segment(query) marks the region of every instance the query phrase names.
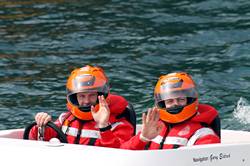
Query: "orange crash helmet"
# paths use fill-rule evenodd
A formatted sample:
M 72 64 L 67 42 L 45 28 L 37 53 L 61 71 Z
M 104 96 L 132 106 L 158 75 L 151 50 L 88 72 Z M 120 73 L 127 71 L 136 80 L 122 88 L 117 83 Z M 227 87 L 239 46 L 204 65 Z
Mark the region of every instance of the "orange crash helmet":
M 91 105 L 87 106 L 80 106 L 77 99 L 77 93 L 84 92 L 88 93 L 92 92 L 96 92 L 98 95 L 102 95 L 106 98 L 108 96 L 109 92 L 109 84 L 108 79 L 104 72 L 102 68 L 98 67 L 94 67 L 87 65 L 87 66 L 73 70 L 67 81 L 66 87 L 67 89 L 67 99 L 68 103 L 67 105 L 73 115 L 82 120 L 92 120 L 93 118 L 91 112 Z M 98 108 L 98 98 L 94 106 Z
M 191 77 L 187 73 L 181 72 L 177 72 L 179 73 L 171 73 L 160 77 L 155 87 L 154 94 L 155 102 L 156 106 L 160 111 L 160 119 L 168 123 L 180 123 L 192 117 L 197 113 L 198 105 L 198 92 L 197 92 L 195 84 Z M 187 99 L 187 104 L 184 106 L 177 106 L 173 108 L 169 108 L 167 109 L 165 105 L 165 100 L 178 98 L 179 97 L 186 97 Z

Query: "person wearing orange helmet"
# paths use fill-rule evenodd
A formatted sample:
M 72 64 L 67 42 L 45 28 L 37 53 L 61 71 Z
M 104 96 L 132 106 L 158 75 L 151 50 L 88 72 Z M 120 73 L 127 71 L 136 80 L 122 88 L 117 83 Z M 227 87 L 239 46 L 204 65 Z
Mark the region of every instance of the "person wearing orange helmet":
M 198 93 L 196 89 L 196 86 L 192 78 L 187 73 L 181 72 L 176 73 L 171 73 L 160 77 L 155 87 L 154 93 L 155 107 L 149 109 L 147 115 L 143 114 L 142 119 L 142 128 L 140 132 L 129 140 L 121 145 L 121 148 L 126 149 L 140 150 L 145 149 L 174 149 L 182 146 L 186 146 L 215 143 L 220 143 L 220 136 L 211 127 L 214 122 L 218 117 L 218 112 L 212 106 L 204 104 L 199 104 L 198 99 Z
M 68 143 L 101 146 L 118 148 L 122 142 L 126 141 L 133 136 L 134 129 L 131 123 L 127 121 L 124 116 L 120 116 L 128 106 L 128 102 L 123 97 L 116 95 L 110 94 L 110 88 L 108 79 L 103 70 L 99 67 L 94 67 L 87 65 L 88 66 L 73 70 L 67 81 L 67 112 L 61 114 L 55 123 L 63 132 L 66 136 Z M 35 120 L 38 125 L 33 127 L 30 133 L 30 139 L 37 139 L 38 128 L 45 125 L 52 120 L 51 116 L 45 112 L 36 113 Z M 47 141 L 52 138 L 57 137 L 57 133 L 50 128 L 46 128 L 44 134 L 44 140 Z

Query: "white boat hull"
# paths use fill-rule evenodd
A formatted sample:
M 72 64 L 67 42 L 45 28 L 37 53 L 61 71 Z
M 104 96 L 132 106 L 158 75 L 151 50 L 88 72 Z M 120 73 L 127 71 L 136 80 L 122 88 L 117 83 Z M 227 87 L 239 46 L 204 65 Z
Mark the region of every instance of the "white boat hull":
M 81 145 L 63 144 L 55 144 L 48 142 L 14 139 L 9 138 L 22 138 L 22 130 L 7 130 L 5 131 L 0 131 L 0 137 L 6 137 L 4 138 L 0 138 L 0 145 L 1 149 L 0 152 L 1 162 L 7 165 L 23 165 L 27 166 L 42 165 L 57 165 L 61 166 L 78 165 L 84 165 L 99 166 L 103 165 L 112 166 L 185 166 L 250 166 L 250 132 L 223 130 L 222 133 L 222 144 L 202 145 L 182 148 L 171 150 L 159 150 L 137 151 L 117 149 Z

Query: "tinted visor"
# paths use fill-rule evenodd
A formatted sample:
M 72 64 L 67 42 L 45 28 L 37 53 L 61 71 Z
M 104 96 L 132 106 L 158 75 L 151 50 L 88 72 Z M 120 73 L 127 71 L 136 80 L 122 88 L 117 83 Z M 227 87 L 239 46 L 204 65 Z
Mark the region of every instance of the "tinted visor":
M 165 92 L 158 94 L 160 93 L 156 94 L 155 95 L 155 101 L 158 103 L 165 100 L 170 99 L 174 99 L 180 97 L 195 98 L 199 97 L 198 96 L 197 92 L 195 88 L 191 88 L 189 89 L 182 90 L 170 91 L 172 90 L 166 91 Z
M 71 83 L 72 85 L 73 86 L 69 88 L 71 89 L 67 89 L 67 91 L 68 95 L 81 92 L 93 92 L 104 93 L 108 93 L 109 89 L 109 85 L 107 81 L 104 79 L 97 79 L 95 76 L 87 74 L 83 74 L 85 75 L 81 75 L 74 78 Z

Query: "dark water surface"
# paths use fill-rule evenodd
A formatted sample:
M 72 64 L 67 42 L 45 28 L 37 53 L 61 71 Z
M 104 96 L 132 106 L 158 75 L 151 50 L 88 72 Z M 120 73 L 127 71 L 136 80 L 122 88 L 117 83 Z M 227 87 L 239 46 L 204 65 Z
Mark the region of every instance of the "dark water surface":
M 158 77 L 162 74 L 177 71 L 185 71 L 191 74 L 198 85 L 200 96 L 200 102 L 211 104 L 219 110 L 222 121 L 222 128 L 244 130 L 250 130 L 250 110 L 249 106 L 250 96 L 250 1 L 246 0 L 233 1 L 229 0 L 176 0 L 130 0 L 126 1 L 116 0 L 104 0 L 100 1 L 94 0 L 73 0 L 69 1 L 61 0 L 0 0 L 0 129 L 20 128 L 31 122 L 37 112 L 44 111 L 49 112 L 55 118 L 63 111 L 65 111 L 66 96 L 65 84 L 71 70 L 77 67 L 89 64 L 102 66 L 110 78 L 112 86 L 111 91 L 122 95 L 134 104 L 138 117 L 140 117 L 142 112 L 153 105 L 153 89 Z M 242 100 L 247 107 L 243 110 L 236 108 L 237 102 Z

